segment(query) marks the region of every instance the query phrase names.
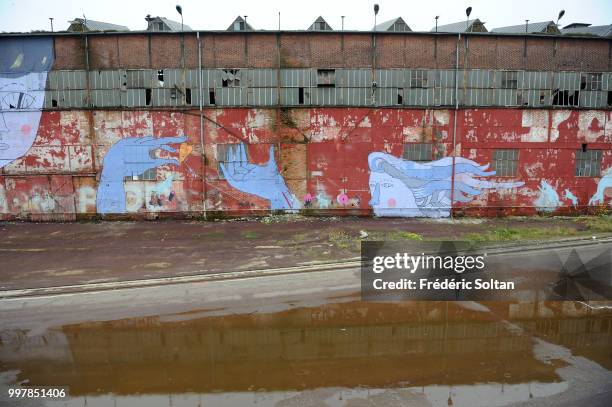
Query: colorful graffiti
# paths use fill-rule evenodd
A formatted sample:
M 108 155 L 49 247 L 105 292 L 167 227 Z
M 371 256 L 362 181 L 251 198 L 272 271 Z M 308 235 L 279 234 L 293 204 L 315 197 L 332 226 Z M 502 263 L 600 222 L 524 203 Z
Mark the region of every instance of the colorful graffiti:
M 161 150 L 173 153 L 178 151 L 169 144 L 180 144 L 186 141 L 186 137 L 167 137 L 163 138 L 145 137 L 129 137 L 121 140 L 114 144 L 105 156 L 100 181 L 98 188 L 96 204 L 98 214 L 126 213 L 126 194 L 124 182 L 126 177 L 134 178 L 142 175 L 145 171 L 165 165 L 179 166 L 178 159 L 156 157 L 155 152 Z M 155 195 L 154 204 L 160 204 L 157 194 L 168 189 L 160 187 L 160 191 L 153 191 Z
M 599 182 L 596 191 L 589 201 L 589 205 L 599 205 L 604 204 L 605 200 L 605 196 L 612 196 L 612 167 L 611 167 L 604 171 L 603 176 Z
M 535 206 L 538 211 L 547 212 L 552 212 L 556 210 L 561 204 L 559 196 L 555 189 L 545 180 L 541 180 L 540 183 L 538 196 L 534 203 Z
M 36 138 L 44 102 L 44 93 L 48 72 L 53 64 L 53 40 L 49 37 L 38 37 L 34 38 L 1 38 L 0 43 L 0 100 L 0 168 L 4 167 L 27 153 Z
M 257 165 L 248 162 L 247 151 L 246 146 L 242 143 L 228 149 L 225 161 L 220 164 L 221 169 L 225 178 L 232 187 L 246 193 L 255 195 L 262 198 L 270 201 L 270 210 L 296 210 L 301 208 L 301 204 L 294 194 L 289 191 L 284 179 L 280 173 L 276 161 L 274 151 L 274 146 L 270 146 L 268 163 L 261 165 Z
M 409 217 L 445 217 L 450 216 L 451 199 L 456 202 L 468 202 L 474 197 L 481 194 L 485 189 L 502 189 L 513 188 L 523 186 L 524 182 L 510 182 L 500 183 L 481 180 L 474 177 L 486 177 L 495 175 L 495 171 L 487 171 L 489 165 L 481 165 L 468 159 L 460 157 L 455 158 L 454 193 L 452 175 L 453 157 L 446 157 L 439 160 L 425 163 L 419 163 L 401 159 L 386 153 L 375 152 L 368 155 L 370 174 L 369 182 L 371 197 L 370 203 L 376 216 Z

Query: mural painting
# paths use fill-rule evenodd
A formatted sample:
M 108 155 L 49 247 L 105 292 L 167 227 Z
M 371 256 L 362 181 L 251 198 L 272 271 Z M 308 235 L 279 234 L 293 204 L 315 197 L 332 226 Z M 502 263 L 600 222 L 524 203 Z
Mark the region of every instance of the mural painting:
M 370 204 L 376 216 L 405 217 L 450 217 L 451 195 L 454 202 L 467 202 L 487 189 L 503 189 L 514 188 L 522 186 L 524 182 L 505 182 L 501 183 L 482 180 L 474 177 L 486 177 L 495 175 L 495 171 L 487 171 L 489 165 L 481 165 L 468 159 L 460 157 L 455 158 L 454 192 L 453 194 L 452 169 L 453 161 L 452 157 L 447 157 L 431 162 L 421 163 L 405 160 L 380 151 L 369 154 L 368 161 L 370 172 L 369 182 L 371 197 Z
M 598 184 L 596 191 L 589 201 L 589 205 L 601 205 L 605 203 L 605 197 L 612 197 L 612 166 L 604 171 L 603 175 Z
M 0 169 L 19 158 L 25 155 L 32 145 L 36 137 L 43 108 L 47 75 L 53 64 L 53 40 L 49 37 L 38 37 L 34 38 L 1 38 L 0 43 L 0 103 Z
M 166 137 L 162 138 L 146 137 L 129 137 L 121 140 L 114 144 L 104 157 L 103 166 L 97 193 L 96 207 L 99 214 L 118 214 L 127 212 L 125 182 L 125 178 L 137 178 L 147 171 L 165 165 L 179 166 L 179 160 L 174 158 L 164 158 L 156 156 L 156 151 L 161 150 L 172 153 L 177 153 L 176 149 L 169 145 L 174 144 L 181 144 L 186 141 L 186 137 Z M 170 186 L 167 181 L 160 184 L 151 193 L 150 201 L 152 206 L 162 206 L 162 201 L 160 195 L 164 194 L 164 199 L 172 200 Z
M 270 201 L 270 210 L 284 210 L 289 211 L 301 209 L 301 204 L 294 194 L 289 190 L 282 175 L 280 173 L 275 159 L 274 146 L 270 146 L 268 163 L 261 165 L 249 163 L 247 153 L 247 147 L 242 143 L 228 148 L 226 160 L 220 166 L 225 178 L 232 187 L 243 192 L 254 195 Z

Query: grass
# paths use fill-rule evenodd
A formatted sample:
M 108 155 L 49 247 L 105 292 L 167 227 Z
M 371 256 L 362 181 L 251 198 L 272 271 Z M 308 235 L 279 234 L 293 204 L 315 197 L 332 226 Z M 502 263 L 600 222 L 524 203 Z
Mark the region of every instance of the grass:
M 585 226 L 591 231 L 595 232 L 604 233 L 608 233 L 612 232 L 612 216 L 590 216 L 588 217 L 582 217 L 578 218 L 576 222 Z
M 407 231 L 390 231 L 386 232 L 382 231 L 367 231 L 368 236 L 362 239 L 359 235 L 353 235 L 341 230 L 334 230 L 329 233 L 328 241 L 334 246 L 341 249 L 346 249 L 354 251 L 358 251 L 360 248 L 360 243 L 362 240 L 371 241 L 399 241 L 403 240 L 418 241 L 422 241 L 423 237 L 419 234 Z
M 473 242 L 497 242 L 520 241 L 539 240 L 548 239 L 554 237 L 561 237 L 577 235 L 579 233 L 576 229 L 565 227 L 553 226 L 555 227 L 537 227 L 515 228 L 504 227 L 496 228 L 486 232 L 478 233 L 467 233 L 460 238 L 466 240 Z
M 257 239 L 260 237 L 259 234 L 253 231 L 246 231 L 242 233 L 242 237 L 246 239 Z

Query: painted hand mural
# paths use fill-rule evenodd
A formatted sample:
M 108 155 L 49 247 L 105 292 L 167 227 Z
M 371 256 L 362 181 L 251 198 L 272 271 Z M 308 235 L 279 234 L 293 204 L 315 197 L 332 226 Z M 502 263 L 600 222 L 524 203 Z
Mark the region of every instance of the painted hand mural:
M 53 64 L 53 43 L 50 37 L 24 38 L 0 38 L 0 104 L 0 169 L 27 153 L 36 138 L 44 101 L 44 93 L 48 72 Z
M 608 168 L 604 173 L 603 176 L 599 182 L 595 194 L 591 197 L 589 201 L 589 205 L 600 205 L 604 204 L 606 193 L 609 198 L 612 194 L 612 168 Z
M 221 163 L 221 169 L 225 178 L 232 187 L 246 193 L 255 195 L 270 201 L 270 209 L 275 210 L 292 210 L 299 209 L 301 206 L 295 195 L 290 192 L 286 184 L 284 179 L 280 173 L 275 159 L 274 146 L 270 146 L 268 163 L 261 165 L 257 165 L 248 162 L 245 144 L 239 144 L 235 147 L 229 148 L 225 159 L 225 163 Z
M 425 163 L 419 163 L 406 160 L 381 152 L 374 152 L 369 155 L 368 160 L 370 171 L 370 191 L 372 198 L 370 202 L 376 216 L 419 217 L 450 217 L 451 193 L 455 202 L 468 202 L 474 197 L 480 194 L 486 189 L 502 189 L 513 188 L 523 186 L 524 182 L 510 182 L 500 183 L 481 180 L 474 177 L 485 177 L 495 175 L 495 171 L 487 171 L 489 165 L 481 165 L 466 158 L 458 157 L 455 160 L 454 195 L 452 191 L 452 157 L 446 157 L 439 160 Z
M 150 137 L 132 137 L 123 139 L 114 144 L 106 154 L 103 163 L 103 167 L 96 199 L 97 212 L 101 214 L 126 213 L 126 195 L 124 181 L 126 177 L 132 177 L 142 175 L 145 171 L 164 165 L 180 165 L 177 159 L 161 158 L 155 157 L 155 150 L 162 150 L 176 153 L 176 149 L 169 146 L 171 144 L 180 144 L 186 141 L 186 136 L 176 137 L 155 138 Z

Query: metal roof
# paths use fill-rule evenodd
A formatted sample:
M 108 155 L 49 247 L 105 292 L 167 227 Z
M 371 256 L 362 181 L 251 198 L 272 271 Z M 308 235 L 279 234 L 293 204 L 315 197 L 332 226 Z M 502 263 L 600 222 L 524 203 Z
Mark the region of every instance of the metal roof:
M 152 17 L 151 20 L 159 20 L 166 24 L 171 31 L 181 31 L 181 23 L 176 21 L 171 20 L 164 17 Z M 190 26 L 183 24 L 183 31 L 190 31 L 192 30 Z
M 556 24 L 552 21 L 547 21 L 543 22 L 528 22 L 527 28 L 529 33 L 548 33 L 548 29 L 552 24 L 556 29 Z M 519 34 L 521 33 L 525 33 L 525 24 L 501 27 L 492 29 L 491 32 L 502 33 L 515 33 Z
M 71 24 L 80 24 L 84 26 L 87 31 L 129 31 L 129 28 L 125 26 L 109 23 L 86 19 L 81 18 L 77 18 L 68 22 Z
M 596 26 L 586 26 L 569 28 L 565 28 L 560 31 L 564 35 L 592 35 L 602 37 L 612 37 L 612 24 L 608 25 Z
M 403 17 L 398 17 L 381 23 L 377 25 L 373 28 L 373 31 L 387 31 L 396 23 L 402 23 L 407 26 L 407 30 L 404 31 L 412 31 L 410 28 L 402 18 Z
M 458 33 L 469 32 L 471 27 L 475 23 L 480 23 L 484 25 L 485 24 L 478 19 L 469 20 L 449 24 L 439 25 L 437 27 L 437 32 Z M 431 32 L 436 31 L 435 25 L 430 31 Z M 467 29 L 465 28 L 467 23 Z

